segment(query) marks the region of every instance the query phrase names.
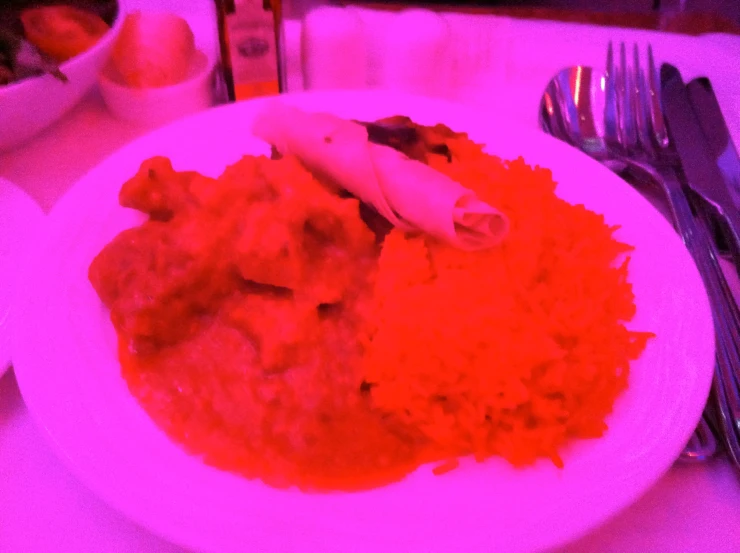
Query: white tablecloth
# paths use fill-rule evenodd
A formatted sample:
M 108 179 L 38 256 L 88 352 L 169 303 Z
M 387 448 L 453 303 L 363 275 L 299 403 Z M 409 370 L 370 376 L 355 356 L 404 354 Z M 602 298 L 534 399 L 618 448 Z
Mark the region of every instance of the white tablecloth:
M 22 401 L 12 371 L 0 380 L 0 553 L 110 553 L 121 552 L 154 553 L 182 553 L 182 549 L 165 542 L 132 523 L 108 507 L 74 479 L 45 443 L 42 429 L 36 427 Z M 733 553 L 740 552 L 740 477 L 721 459 L 706 464 L 674 467 L 642 499 L 609 522 L 577 542 L 560 549 L 558 553 L 696 552 Z M 48 212 L 61 195 L 91 167 L 124 144 L 150 129 L 111 119 L 97 92 L 93 92 L 70 114 L 27 145 L 0 155 L 0 175 L 20 185 Z M 459 100 L 471 103 L 495 102 L 528 125 L 536 125 L 535 111 L 541 89 L 553 66 L 540 62 L 539 71 L 528 71 L 529 79 L 518 76 L 514 49 L 531 49 L 535 41 L 531 36 L 512 46 L 497 67 L 509 75 L 498 74 L 499 82 L 487 74 L 454 93 Z M 728 118 L 734 131 L 740 131 L 740 103 L 731 104 L 739 97 L 729 70 L 737 66 L 737 42 L 729 40 L 718 50 L 728 59 L 707 63 L 709 77 L 714 77 L 720 100 L 733 106 Z M 603 50 L 579 51 L 565 49 L 560 52 L 561 59 L 570 55 L 574 62 L 594 63 L 583 58 L 600 59 Z M 687 70 L 697 75 L 702 66 Z

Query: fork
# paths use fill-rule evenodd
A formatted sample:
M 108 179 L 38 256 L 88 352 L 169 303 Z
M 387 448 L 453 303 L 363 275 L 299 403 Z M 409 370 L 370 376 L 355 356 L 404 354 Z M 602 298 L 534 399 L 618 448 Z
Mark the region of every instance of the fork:
M 712 305 L 717 347 L 715 375 L 713 379 L 711 399 L 716 405 L 719 430 L 726 450 L 736 466 L 740 467 L 740 396 L 733 372 L 740 367 L 740 315 L 718 261 L 719 256 L 703 220 L 700 224 L 695 218 L 680 178 L 681 166 L 663 117 L 656 69 L 651 45 L 647 48 L 648 67 L 646 72 L 641 65 L 638 45 L 634 45 L 631 66 L 627 61 L 625 43 L 620 44 L 619 61 L 615 65 L 613 46 L 610 41 L 607 53 L 606 96 L 606 126 L 607 141 L 624 158 L 635 160 L 659 182 L 672 211 L 678 232 L 695 261 L 703 279 Z M 692 439 L 693 443 L 706 446 L 694 458 L 711 454 L 712 444 L 705 416 Z M 685 454 L 684 459 L 693 457 Z

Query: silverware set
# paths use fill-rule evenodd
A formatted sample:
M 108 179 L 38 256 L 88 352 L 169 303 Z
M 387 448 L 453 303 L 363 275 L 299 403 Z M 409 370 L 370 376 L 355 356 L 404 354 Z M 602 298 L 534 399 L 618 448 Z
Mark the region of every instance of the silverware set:
M 620 45 L 616 57 L 611 42 L 607 51 L 605 72 L 581 66 L 564 69 L 549 82 L 541 101 L 539 117 L 542 128 L 550 134 L 575 146 L 615 171 L 647 196 L 657 193 L 670 210 L 674 226 L 694 259 L 704 282 L 712 306 L 716 337 L 716 368 L 709 402 L 700 423 L 681 456 L 686 461 L 704 460 L 713 457 L 720 441 L 733 463 L 740 469 L 740 312 L 721 266 L 723 253 L 740 260 L 740 163 L 710 82 L 705 77 L 685 84 L 678 70 L 670 64 L 663 64 L 658 72 L 651 47 L 646 50 L 646 65 L 641 59 L 639 46 L 634 45 L 630 56 L 624 43 Z

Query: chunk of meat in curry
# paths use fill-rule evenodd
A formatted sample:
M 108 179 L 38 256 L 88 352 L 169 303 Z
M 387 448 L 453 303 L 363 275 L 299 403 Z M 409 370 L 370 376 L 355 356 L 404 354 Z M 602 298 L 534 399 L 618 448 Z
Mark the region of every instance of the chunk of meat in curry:
M 170 345 L 191 335 L 214 318 L 236 290 L 247 291 L 245 305 L 253 305 L 251 320 L 260 322 L 240 327 L 258 345 L 266 343 L 263 362 L 281 364 L 273 349 L 275 340 L 297 344 L 310 334 L 320 305 L 337 303 L 366 280 L 367 264 L 356 263 L 356 259 L 373 259 L 376 254 L 375 238 L 359 218 L 359 201 L 332 195 L 291 157 L 275 161 L 260 157 L 245 157 L 216 180 L 191 172 L 176 172 L 166 158 L 154 158 L 144 163 L 137 175 L 122 186 L 120 204 L 148 213 L 150 219 L 141 226 L 123 231 L 94 259 L 89 271 L 90 280 L 110 312 L 117 331 L 128 339 L 135 352 Z M 301 328 L 278 333 L 275 320 L 285 320 L 285 307 L 294 303 L 306 311 L 296 319 L 294 312 L 288 318 Z

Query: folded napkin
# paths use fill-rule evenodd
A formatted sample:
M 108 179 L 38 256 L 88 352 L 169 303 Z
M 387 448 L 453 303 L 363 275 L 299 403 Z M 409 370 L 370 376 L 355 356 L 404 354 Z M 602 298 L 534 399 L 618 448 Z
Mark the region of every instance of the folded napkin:
M 374 57 L 383 61 L 375 67 L 377 87 L 435 96 L 441 95 L 445 89 L 449 87 L 451 78 L 450 65 L 451 33 L 447 21 L 438 13 L 421 9 L 409 9 L 401 12 L 391 19 L 387 25 L 377 32 L 368 43 L 368 48 L 375 50 Z
M 325 6 L 311 11 L 305 18 L 301 36 L 301 55 L 303 62 L 303 74 L 304 86 L 308 89 L 365 88 L 367 84 L 367 59 L 362 20 L 354 11 L 338 7 Z

